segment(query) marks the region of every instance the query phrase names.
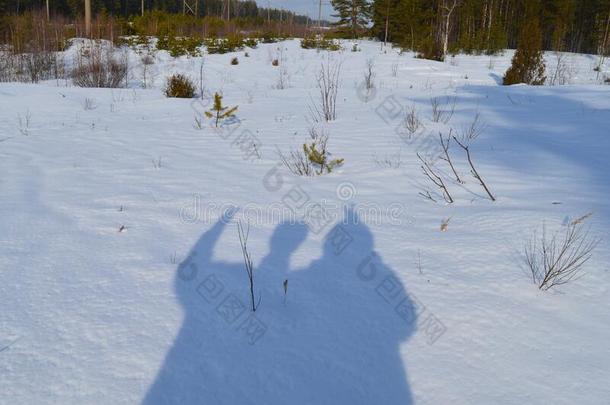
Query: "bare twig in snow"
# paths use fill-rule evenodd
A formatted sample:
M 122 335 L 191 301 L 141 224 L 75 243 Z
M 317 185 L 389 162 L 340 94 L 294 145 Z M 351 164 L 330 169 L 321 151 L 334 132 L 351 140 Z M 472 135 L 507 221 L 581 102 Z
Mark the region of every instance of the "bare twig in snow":
M 592 256 L 593 251 L 599 243 L 599 239 L 591 237 L 587 229 L 582 227 L 582 223 L 571 223 L 563 233 L 558 232 L 548 237 L 544 224 L 542 234 L 539 238 L 535 233 L 524 249 L 525 262 L 531 273 L 532 280 L 540 290 L 548 290 L 554 287 L 565 284 L 577 278 L 581 273 L 582 267 Z
M 430 163 L 423 159 L 419 153 L 417 153 L 417 156 L 422 163 L 421 168 L 424 175 L 435 185 L 442 191 L 445 201 L 449 203 L 453 203 L 454 201 L 441 177 L 436 174 L 432 167 Z M 429 192 L 426 193 L 428 194 L 424 196 L 434 201 Z
M 244 261 L 245 269 L 248 277 L 252 311 L 255 312 L 257 308 L 260 303 L 260 297 L 258 303 L 255 304 L 254 293 L 254 268 L 248 248 L 247 244 L 248 240 L 249 232 L 249 223 L 245 231 L 242 224 L 239 220 L 237 224 L 240 244 L 243 257 Z
M 474 178 L 478 180 L 492 201 L 497 201 L 493 195 L 482 178 L 479 174 L 474 166 L 471 156 L 470 151 L 468 146 L 462 143 L 454 136 L 452 137 L 458 145 L 466 152 L 468 161 L 470 165 L 472 174 Z
M 449 165 L 454 175 L 457 182 L 461 184 L 464 183 L 459 176 L 452 162 L 449 152 L 450 142 L 452 134 L 452 131 L 450 131 L 449 136 L 445 139 L 439 131 L 439 139 L 443 152 L 444 156 L 440 156 L 440 159 L 446 161 Z

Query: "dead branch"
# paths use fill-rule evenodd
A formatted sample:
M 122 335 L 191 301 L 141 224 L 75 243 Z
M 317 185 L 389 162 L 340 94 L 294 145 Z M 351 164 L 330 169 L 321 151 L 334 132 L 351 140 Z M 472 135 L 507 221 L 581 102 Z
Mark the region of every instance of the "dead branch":
M 453 203 L 454 201 L 441 177 L 436 174 L 429 163 L 424 160 L 418 152 L 417 156 L 422 163 L 421 168 L 424 175 L 443 192 L 443 196 L 446 202 Z M 429 191 L 427 195 L 429 196 Z M 429 197 L 427 198 L 433 199 Z
M 474 166 L 470 153 L 469 146 L 462 144 L 454 135 L 453 138 L 458 145 L 466 152 L 468 161 L 470 165 L 472 174 L 474 178 L 478 180 L 492 201 L 497 201 L 493 195 L 490 191 L 486 184 L 481 177 Z
M 248 250 L 247 244 L 249 232 L 249 223 L 246 230 L 244 231 L 242 223 L 238 220 L 237 226 L 241 249 L 244 260 L 245 268 L 249 281 L 249 286 L 251 302 L 251 307 L 253 312 L 255 312 L 259 304 L 255 304 L 254 295 L 254 276 L 253 278 L 254 269 L 250 254 Z M 259 301 L 260 304 L 260 298 Z
M 434 202 L 437 202 L 437 200 L 433 198 L 429 191 L 426 190 L 425 193 L 421 192 L 417 193 L 420 195 L 425 198 Z
M 457 182 L 461 184 L 465 183 L 463 182 L 459 176 L 452 162 L 449 152 L 450 142 L 452 134 L 452 130 L 450 130 L 449 136 L 445 139 L 439 131 L 439 140 L 445 156 L 440 156 L 440 159 L 446 161 L 449 165 L 454 175 Z

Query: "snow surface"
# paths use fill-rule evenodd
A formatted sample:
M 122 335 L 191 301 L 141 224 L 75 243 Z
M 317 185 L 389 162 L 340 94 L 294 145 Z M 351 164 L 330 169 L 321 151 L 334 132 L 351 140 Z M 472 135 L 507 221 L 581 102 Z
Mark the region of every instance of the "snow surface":
M 230 54 L 204 56 L 206 94 L 222 91 L 225 105 L 239 105 L 238 121 L 217 130 L 194 122 L 209 106 L 209 100 L 168 99 L 160 92 L 167 74 L 185 72 L 198 81 L 201 58 L 172 58 L 165 52 L 157 53 L 144 90 L 138 56 L 131 51 L 130 89 L 83 89 L 52 81 L 34 85 L 0 83 L 0 351 L 0 404 L 168 404 L 607 404 L 610 397 L 610 249 L 603 239 L 580 279 L 551 292 L 540 292 L 531 282 L 521 258 L 524 242 L 544 223 L 552 231 L 591 211 L 591 234 L 604 238 L 610 217 L 608 166 L 610 107 L 610 87 L 598 84 L 594 55 L 568 55 L 572 85 L 552 87 L 498 86 L 512 56 L 457 56 L 444 63 L 420 60 L 372 42 L 361 42 L 362 52 L 323 53 L 300 48 L 296 40 Z M 323 125 L 330 137 L 329 150 L 346 163 L 329 176 L 297 178 L 278 165 L 278 150 L 297 148 L 309 138 L 309 104 L 318 97 L 314 77 L 324 59 L 343 61 L 336 121 Z M 429 202 L 417 194 L 428 187 L 415 154 L 435 152 L 437 131 L 463 131 L 478 111 L 487 128 L 471 146 L 476 166 L 498 200 L 492 203 L 470 174 L 463 153 L 453 145 L 451 150 L 466 184 L 448 181 L 456 203 Z M 254 262 L 258 309 L 253 317 L 236 227 L 236 220 L 250 221 L 249 246 Z M 411 140 L 396 132 L 404 108 L 415 106 L 426 130 Z M 447 124 L 431 122 L 430 98 L 455 99 L 455 113 Z M 361 85 L 366 61 L 374 58 L 376 91 L 365 99 Z M 289 87 L 277 89 L 280 68 L 270 65 L 279 56 L 289 76 Z M 241 141 L 254 135 L 259 157 Z M 232 67 L 228 61 L 237 54 L 241 64 Z M 440 160 L 436 165 L 449 177 L 449 170 Z M 449 219 L 447 231 L 441 232 L 441 223 Z M 286 298 L 282 281 L 289 280 Z M 551 72 L 554 55 L 547 55 Z

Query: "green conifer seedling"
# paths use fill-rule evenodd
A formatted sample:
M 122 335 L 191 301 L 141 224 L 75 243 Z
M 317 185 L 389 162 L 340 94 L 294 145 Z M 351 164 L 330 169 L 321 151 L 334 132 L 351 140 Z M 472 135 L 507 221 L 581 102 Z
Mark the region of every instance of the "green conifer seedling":
M 236 106 L 231 108 L 222 106 L 222 97 L 219 93 L 215 93 L 214 98 L 214 103 L 213 108 L 209 111 L 205 112 L 206 117 L 210 118 L 215 120 L 215 125 L 217 128 L 221 120 L 228 118 L 234 117 L 237 110 L 239 106 Z
M 344 159 L 328 159 L 328 153 L 326 150 L 325 142 L 323 141 L 320 146 L 315 142 L 308 144 L 303 144 L 303 150 L 309 162 L 318 168 L 318 176 L 325 173 L 331 173 L 333 169 L 343 164 Z

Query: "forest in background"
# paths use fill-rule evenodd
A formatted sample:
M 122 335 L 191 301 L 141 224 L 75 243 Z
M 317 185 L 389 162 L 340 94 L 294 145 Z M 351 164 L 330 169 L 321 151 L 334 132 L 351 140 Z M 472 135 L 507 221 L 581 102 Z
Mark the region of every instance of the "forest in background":
M 106 39 L 115 42 L 124 36 L 189 37 L 196 39 L 222 37 L 233 35 L 245 35 L 253 37 L 278 38 L 307 36 L 311 26 L 328 25 L 326 21 L 313 21 L 308 17 L 281 9 L 259 7 L 254 0 L 199 0 L 195 9 L 193 0 L 188 1 L 194 9 L 184 9 L 182 0 L 92 0 L 91 39 Z M 84 0 L 49 0 L 49 9 L 47 14 L 46 0 L 0 0 L 0 43 L 8 44 L 12 52 L 58 51 L 64 49 L 69 39 L 77 37 L 87 37 L 84 14 Z
M 297 24 L 305 24 L 309 23 L 309 17 L 300 15 L 283 9 L 259 7 L 255 0 L 198 0 L 197 8 L 193 7 L 193 14 L 198 17 L 214 16 L 231 19 L 236 18 L 261 18 L 261 20 L 284 21 L 293 22 Z M 142 14 L 142 0 L 91 0 L 93 14 L 105 14 L 117 17 L 128 17 Z M 46 0 L 0 0 L 0 15 L 21 14 L 26 12 L 46 9 Z M 84 13 L 84 0 L 49 0 L 49 7 L 51 16 L 78 17 Z M 183 13 L 183 0 L 143 0 L 144 11 L 163 11 L 169 13 Z M 196 1 L 192 0 L 187 3 L 194 5 Z
M 418 50 L 425 54 L 443 53 L 442 47 L 446 45 L 450 52 L 481 52 L 494 53 L 505 48 L 516 48 L 521 28 L 530 20 L 537 19 L 543 31 L 542 45 L 545 50 L 591 53 L 607 52 L 610 23 L 610 0 L 373 0 L 371 14 L 373 24 L 373 33 L 377 38 L 390 41 L 409 49 Z
M 448 53 L 496 53 L 504 49 L 517 47 L 522 28 L 531 20 L 537 20 L 542 30 L 542 48 L 546 50 L 601 54 L 608 54 L 610 46 L 610 0 L 349 0 L 331 0 L 336 12 L 336 30 L 325 30 L 326 36 L 342 36 L 347 38 L 372 36 L 405 49 L 417 51 L 422 57 L 441 60 Z M 123 35 L 176 35 L 209 37 L 258 32 L 279 37 L 307 36 L 318 23 L 308 17 L 284 10 L 260 7 L 254 0 L 199 0 L 195 15 L 184 13 L 182 0 L 144 0 L 144 16 L 141 0 L 92 0 L 93 18 L 91 37 L 113 39 Z M 24 49 L 32 43 L 44 43 L 43 47 L 52 42 L 51 49 L 59 49 L 67 38 L 84 36 L 84 0 L 49 0 L 49 21 L 46 21 L 46 0 L 0 0 L 0 41 Z

